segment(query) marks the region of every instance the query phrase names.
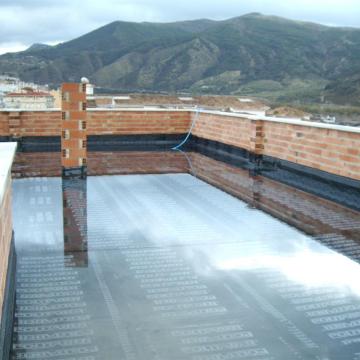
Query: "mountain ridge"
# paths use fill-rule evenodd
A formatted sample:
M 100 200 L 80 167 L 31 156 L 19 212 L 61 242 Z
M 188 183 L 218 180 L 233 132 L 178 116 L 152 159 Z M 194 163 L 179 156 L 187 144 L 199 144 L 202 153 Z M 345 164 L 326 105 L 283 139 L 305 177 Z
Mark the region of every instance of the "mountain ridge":
M 356 104 L 360 103 L 360 78 L 355 74 L 360 72 L 360 28 L 339 28 L 253 13 L 218 21 L 207 19 L 162 23 L 115 21 L 72 40 L 51 47 L 31 49 L 18 53 L 0 55 L 0 72 L 10 72 L 25 80 L 58 86 L 63 81 L 78 81 L 81 76 L 86 76 L 98 86 L 126 91 L 154 91 L 249 95 L 256 95 L 276 101 L 326 101 Z M 344 90 L 348 82 L 349 88 L 344 97 Z

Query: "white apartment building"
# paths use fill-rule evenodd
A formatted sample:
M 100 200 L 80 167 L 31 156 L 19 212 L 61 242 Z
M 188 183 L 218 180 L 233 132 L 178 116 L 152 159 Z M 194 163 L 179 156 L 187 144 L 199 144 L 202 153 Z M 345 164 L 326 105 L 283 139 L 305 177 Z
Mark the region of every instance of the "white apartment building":
M 35 91 L 44 91 L 44 92 L 48 91 L 48 87 L 44 85 L 40 85 L 32 83 L 25 82 L 15 77 L 8 76 L 4 75 L 0 75 L 0 95 L 5 95 L 6 93 L 13 92 L 20 92 L 24 88 L 31 88 Z
M 37 110 L 53 108 L 55 100 L 53 96 L 46 92 L 37 92 L 33 92 L 15 93 L 10 93 L 6 94 L 3 98 L 3 105 L 5 108 L 14 109 L 33 110 Z

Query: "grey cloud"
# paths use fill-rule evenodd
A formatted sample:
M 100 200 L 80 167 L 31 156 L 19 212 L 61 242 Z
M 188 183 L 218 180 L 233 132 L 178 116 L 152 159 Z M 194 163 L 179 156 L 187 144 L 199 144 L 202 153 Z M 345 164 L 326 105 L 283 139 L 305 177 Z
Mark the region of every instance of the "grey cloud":
M 44 7 L 48 8 L 51 7 L 55 7 L 59 6 L 59 2 L 46 0 L 1 0 L 1 7 L 18 7 L 29 8 Z M 64 1 L 67 2 L 66 0 Z
M 224 0 L 220 1 L 202 0 L 185 0 L 173 2 L 166 0 L 65 0 L 60 2 L 53 0 L 0 0 L 0 44 L 15 42 L 29 45 L 35 42 L 47 42 L 72 39 L 105 24 L 115 20 L 138 21 L 154 21 L 167 22 L 181 20 L 201 18 L 222 19 L 238 16 L 251 12 L 259 12 L 297 19 L 343 26 L 360 26 L 360 0 L 293 0 L 288 2 L 277 0 Z

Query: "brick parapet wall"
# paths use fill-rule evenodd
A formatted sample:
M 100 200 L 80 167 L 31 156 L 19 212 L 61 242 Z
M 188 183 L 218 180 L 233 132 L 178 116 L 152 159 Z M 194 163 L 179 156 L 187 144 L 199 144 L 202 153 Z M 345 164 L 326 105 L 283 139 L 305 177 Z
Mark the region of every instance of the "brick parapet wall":
M 169 111 L 129 110 L 121 110 L 111 111 L 107 110 L 93 111 L 87 111 L 87 130 L 88 135 L 118 135 L 141 134 L 179 134 L 186 133 L 189 129 L 191 118 L 191 112 L 187 111 L 167 110 Z M 21 137 L 30 136 L 61 136 L 61 110 L 57 111 L 29 111 L 11 112 L 7 111 L 0 112 L 0 136 L 17 136 Z
M 252 117 L 246 118 L 227 114 L 203 112 L 198 116 L 192 133 L 199 137 L 213 140 L 245 149 L 257 155 L 266 155 L 324 171 L 329 173 L 360 180 L 360 131 L 350 128 L 320 124 L 306 124 L 300 121 L 294 123 L 282 121 L 256 120 Z
M 2 111 L 0 113 L 0 136 L 13 136 L 17 137 L 34 136 L 60 136 L 61 132 L 61 110 L 57 111 L 20 111 L 16 112 Z
M 187 111 L 145 111 L 88 111 L 87 122 L 88 120 L 88 135 L 118 135 L 141 134 L 180 134 L 185 133 L 189 130 L 191 114 Z
M 339 175 L 360 180 L 360 133 L 341 131 L 337 130 L 279 123 L 271 122 L 264 122 L 264 129 L 265 136 L 264 141 L 264 154 L 270 156 L 278 158 Z
M 11 179 L 9 174 L 7 181 L 6 188 L 0 207 L 0 268 L 0 323 L 2 316 L 2 311 L 4 299 L 8 265 L 12 235 L 12 226 L 11 203 Z
M 201 138 L 208 139 L 243 148 L 250 151 L 255 145 L 251 143 L 251 139 L 254 135 L 254 125 L 251 120 L 244 119 L 240 119 L 236 117 L 226 116 L 219 114 L 214 114 L 203 112 L 197 114 L 193 114 L 193 117 L 196 117 L 196 122 L 192 131 L 193 135 L 197 136 Z
M 118 110 L 95 109 L 87 111 L 88 135 L 119 135 L 142 134 L 177 134 L 186 133 L 190 128 L 192 121 L 196 116 L 196 121 L 192 134 L 205 139 L 209 139 L 242 148 L 259 155 L 266 155 L 354 179 L 360 180 L 360 129 L 316 123 L 308 123 L 298 120 L 264 119 L 243 115 L 206 111 L 198 113 L 192 111 L 176 110 L 152 110 L 126 109 Z M 61 111 L 34 111 L 32 112 L 19 112 L 19 119 L 9 119 L 10 112 L 0 112 L 0 136 L 10 136 L 15 134 L 19 136 L 60 136 L 61 128 Z

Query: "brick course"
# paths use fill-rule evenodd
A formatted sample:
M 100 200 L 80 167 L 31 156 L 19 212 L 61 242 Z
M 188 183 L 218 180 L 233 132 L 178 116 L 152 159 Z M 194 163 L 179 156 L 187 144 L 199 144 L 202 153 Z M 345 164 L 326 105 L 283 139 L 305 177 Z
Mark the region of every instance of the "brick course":
M 329 128 L 323 128 L 272 121 L 258 120 L 253 120 L 238 116 L 206 112 L 201 112 L 193 129 L 193 134 L 199 137 L 213 140 L 239 147 L 260 155 L 267 155 L 354 179 L 360 180 L 360 133 Z M 167 111 L 127 110 L 98 110 L 87 112 L 87 135 L 173 134 L 185 133 L 190 129 L 192 118 L 197 115 L 193 112 L 172 110 Z M 0 112 L 0 136 L 16 135 L 21 136 L 61 136 L 61 111 L 43 112 L 22 112 L 10 119 L 9 112 Z
M 88 126 L 88 135 L 118 135 L 141 134 L 178 134 L 185 133 L 189 130 L 190 122 L 191 112 L 165 111 L 118 111 L 89 111 L 87 116 Z
M 264 122 L 264 154 L 321 170 L 331 173 L 351 178 L 360 180 L 360 133 L 355 133 L 330 129 L 319 128 L 271 122 Z
M 15 122 L 13 119 L 12 112 L 0 112 L 0 136 L 18 136 L 22 137 L 27 136 L 60 136 L 61 128 L 61 111 L 21 111 L 17 113 L 18 118 Z
M 250 151 L 254 146 L 251 141 L 251 138 L 254 137 L 254 125 L 251 120 L 245 119 L 240 119 L 235 117 L 201 113 L 199 116 L 193 129 L 193 134 L 199 137 L 216 141 L 243 148 Z M 192 115 L 196 117 L 196 114 Z

